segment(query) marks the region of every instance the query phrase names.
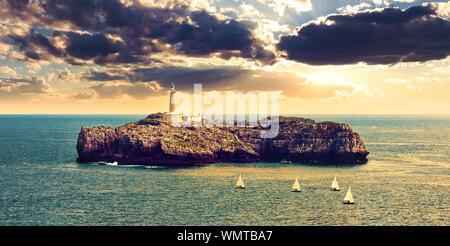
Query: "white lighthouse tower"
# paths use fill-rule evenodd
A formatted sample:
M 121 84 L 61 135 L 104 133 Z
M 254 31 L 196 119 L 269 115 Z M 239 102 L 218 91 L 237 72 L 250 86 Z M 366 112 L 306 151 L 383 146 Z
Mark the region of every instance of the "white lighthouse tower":
M 169 112 L 172 113 L 174 112 L 175 108 L 175 106 L 173 100 L 173 96 L 176 92 L 174 84 L 172 83 L 169 91 L 170 99 L 169 104 L 170 102 L 169 108 Z
M 192 121 L 193 122 L 202 122 L 202 118 L 201 115 L 192 115 L 191 113 L 175 112 L 174 95 L 176 92 L 174 84 L 172 83 L 169 90 L 169 112 L 163 113 L 163 117 L 165 121 L 171 121 L 173 125 L 174 124 L 176 125 L 182 123 L 190 126 Z
M 172 121 L 173 124 L 182 120 L 182 114 L 180 113 L 175 112 L 174 95 L 176 92 L 174 84 L 172 83 L 169 90 L 169 112 L 163 114 L 164 120 L 168 121 Z

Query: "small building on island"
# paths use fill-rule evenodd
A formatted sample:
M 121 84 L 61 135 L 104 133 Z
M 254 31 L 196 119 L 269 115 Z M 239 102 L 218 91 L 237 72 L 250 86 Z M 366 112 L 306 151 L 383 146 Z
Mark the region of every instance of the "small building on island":
M 175 112 L 175 105 L 173 101 L 175 97 L 173 97 L 176 92 L 174 84 L 172 82 L 172 84 L 169 91 L 169 112 L 163 113 L 163 119 L 166 121 L 172 121 L 173 123 L 192 122 L 202 122 L 202 116 L 200 115 L 193 115 L 181 112 Z

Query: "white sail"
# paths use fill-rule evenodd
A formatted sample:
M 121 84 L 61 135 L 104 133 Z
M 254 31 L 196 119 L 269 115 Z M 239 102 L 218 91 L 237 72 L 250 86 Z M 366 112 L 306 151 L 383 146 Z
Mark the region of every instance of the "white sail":
M 240 175 L 238 180 L 236 184 L 236 187 L 239 188 L 245 188 L 244 181 L 243 183 L 242 175 Z
M 301 191 L 301 188 L 299 183 L 298 178 L 297 178 L 294 183 L 292 187 L 293 192 L 294 191 L 298 191 L 297 192 Z
M 343 203 L 347 203 L 352 204 L 354 203 L 353 195 L 352 197 L 351 187 L 349 187 L 348 191 L 343 201 L 345 202 Z
M 331 186 L 331 190 L 338 191 L 340 190 L 336 177 L 335 177 L 333 181 Z

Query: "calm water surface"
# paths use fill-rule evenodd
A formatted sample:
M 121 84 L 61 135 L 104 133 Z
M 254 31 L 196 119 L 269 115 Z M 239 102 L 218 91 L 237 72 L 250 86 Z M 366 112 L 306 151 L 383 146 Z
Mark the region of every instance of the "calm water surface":
M 299 164 L 256 163 L 242 164 L 218 164 L 187 168 L 174 168 L 131 166 L 101 166 L 97 164 L 79 164 L 74 161 L 77 156 L 75 147 L 78 133 L 81 126 L 109 125 L 114 126 L 141 119 L 144 115 L 110 116 L 100 116 L 2 115 L 0 122 L 0 225 L 450 225 L 449 189 L 450 181 L 450 116 L 330 116 L 322 115 L 302 116 L 320 121 L 330 120 L 347 123 L 360 134 L 370 152 L 368 164 L 356 166 L 315 166 Z M 342 205 L 342 199 L 350 185 L 355 199 L 355 205 Z M 247 188 L 239 191 L 233 187 L 239 175 L 243 175 Z M 290 188 L 298 176 L 303 189 L 302 193 L 291 193 Z M 335 175 L 341 187 L 341 192 L 329 192 L 329 187 Z

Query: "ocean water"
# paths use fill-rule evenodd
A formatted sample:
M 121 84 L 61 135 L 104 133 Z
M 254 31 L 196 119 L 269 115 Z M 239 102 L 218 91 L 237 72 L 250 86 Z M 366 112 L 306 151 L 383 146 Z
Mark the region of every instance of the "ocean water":
M 0 115 L 0 225 L 446 225 L 450 225 L 450 116 L 351 116 L 301 115 L 320 121 L 328 120 L 347 123 L 360 134 L 370 152 L 368 164 L 353 166 L 315 166 L 303 164 L 255 163 L 241 164 L 225 163 L 184 168 L 129 166 L 103 166 L 96 164 L 79 164 L 75 162 L 77 135 L 81 126 L 109 125 L 114 126 L 141 119 L 143 115 L 82 116 L 78 115 Z M 344 205 L 342 201 L 350 185 L 355 201 L 355 205 Z M 289 190 L 297 176 L 300 180 L 303 192 L 294 194 Z M 329 188 L 335 175 L 338 179 L 342 191 L 333 193 Z M 233 188 L 239 175 L 243 175 L 246 189 L 240 190 Z

